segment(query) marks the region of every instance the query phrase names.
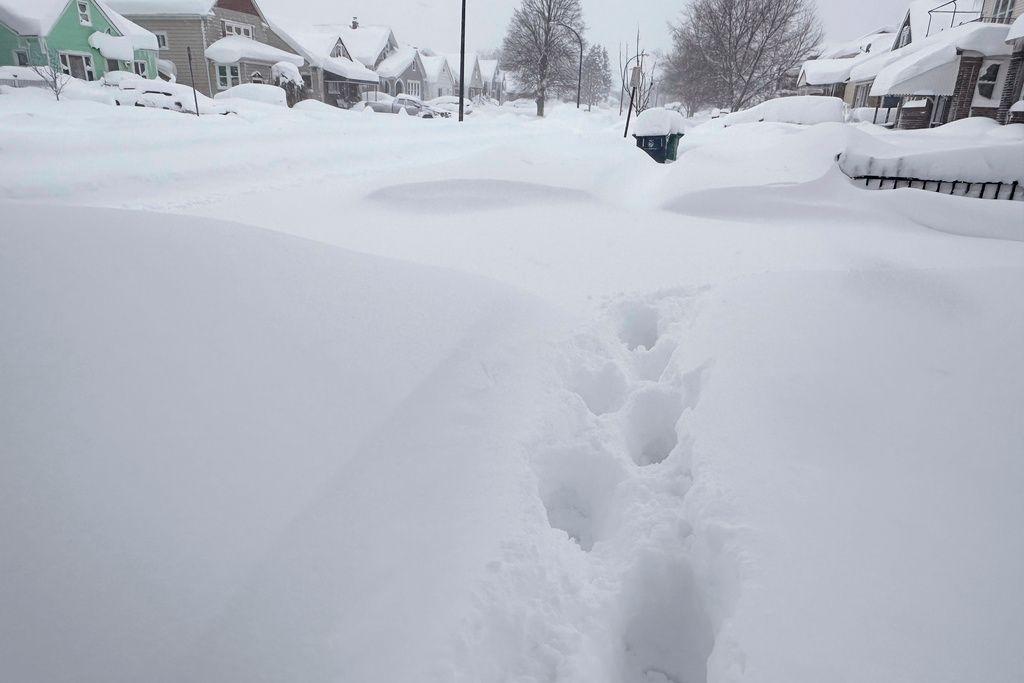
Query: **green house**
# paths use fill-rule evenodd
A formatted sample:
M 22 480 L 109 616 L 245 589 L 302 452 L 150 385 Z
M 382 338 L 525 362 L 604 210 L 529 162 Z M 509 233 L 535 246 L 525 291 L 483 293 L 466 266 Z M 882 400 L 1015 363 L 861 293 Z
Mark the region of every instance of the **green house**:
M 150 78 L 157 78 L 159 44 L 155 35 L 130 21 L 111 9 L 103 0 L 0 0 L 0 66 L 16 66 L 27 67 L 52 65 L 70 76 L 89 81 L 96 80 L 109 71 L 128 71 Z

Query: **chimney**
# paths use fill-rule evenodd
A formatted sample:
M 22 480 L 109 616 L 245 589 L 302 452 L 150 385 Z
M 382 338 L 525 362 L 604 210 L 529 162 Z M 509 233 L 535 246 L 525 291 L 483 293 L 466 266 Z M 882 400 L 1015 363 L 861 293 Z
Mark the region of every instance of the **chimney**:
M 353 17 L 352 23 L 351 24 L 351 28 L 354 29 L 358 29 L 359 27 L 358 17 Z

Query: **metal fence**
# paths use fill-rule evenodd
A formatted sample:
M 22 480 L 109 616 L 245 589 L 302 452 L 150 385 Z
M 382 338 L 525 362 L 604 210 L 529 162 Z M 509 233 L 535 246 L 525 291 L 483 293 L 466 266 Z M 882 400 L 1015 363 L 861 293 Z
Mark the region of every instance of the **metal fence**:
M 15 88 L 28 87 L 46 88 L 47 84 L 41 80 L 29 80 L 9 78 L 0 78 L 0 86 L 7 86 Z
M 870 175 L 850 177 L 856 183 L 863 183 L 865 188 L 874 190 L 908 188 L 918 189 L 943 193 L 956 196 L 984 199 L 998 199 L 1014 201 L 1024 201 L 1024 188 L 1020 187 L 1021 181 L 1005 182 L 984 182 L 932 180 L 913 178 Z

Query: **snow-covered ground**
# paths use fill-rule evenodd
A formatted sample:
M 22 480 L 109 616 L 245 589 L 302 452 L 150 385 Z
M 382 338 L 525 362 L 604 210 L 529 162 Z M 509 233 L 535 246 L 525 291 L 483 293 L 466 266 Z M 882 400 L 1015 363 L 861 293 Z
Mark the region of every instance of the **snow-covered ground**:
M 0 560 L 0 679 L 23 681 L 410 681 L 627 683 L 1016 682 L 1024 676 L 1024 535 L 1024 419 L 1024 202 L 974 200 L 915 190 L 869 191 L 853 186 L 835 165 L 843 152 L 892 159 L 924 154 L 933 169 L 950 162 L 935 151 L 986 146 L 1024 151 L 1024 131 L 972 121 L 924 133 L 889 133 L 866 125 L 753 123 L 690 129 L 678 163 L 662 168 L 624 140 L 616 116 L 557 107 L 546 120 L 483 108 L 465 123 L 343 112 L 307 102 L 290 111 L 247 103 L 239 116 L 200 117 L 81 101 L 50 103 L 43 92 L 0 93 Z

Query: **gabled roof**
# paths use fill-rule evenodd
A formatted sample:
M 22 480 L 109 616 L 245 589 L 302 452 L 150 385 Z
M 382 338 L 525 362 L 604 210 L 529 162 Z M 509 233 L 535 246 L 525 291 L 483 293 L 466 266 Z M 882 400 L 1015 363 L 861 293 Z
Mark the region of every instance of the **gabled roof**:
M 0 0 L 0 21 L 21 35 L 46 36 L 50 33 L 57 22 L 65 13 L 71 0 Z M 121 35 L 129 39 L 135 49 L 159 49 L 155 35 L 122 16 L 103 0 L 92 0 L 106 18 Z
M 416 50 L 409 46 L 401 46 L 379 64 L 376 70 L 377 74 L 382 78 L 396 78 L 406 71 L 412 64 L 420 60 L 420 56 Z M 422 61 L 420 61 L 421 69 L 423 68 Z
M 428 55 L 421 52 L 420 57 L 423 64 L 425 73 L 428 80 L 433 83 L 441 79 L 446 70 L 451 74 L 445 57 L 437 55 Z M 452 79 L 454 82 L 454 75 Z
M 485 82 L 492 82 L 498 71 L 498 60 L 479 60 L 479 63 L 482 77 Z
M 450 53 L 445 56 L 447 60 L 455 81 L 458 82 L 459 77 L 461 53 Z M 477 53 L 467 52 L 465 65 L 467 73 L 473 78 L 475 68 L 479 68 L 479 57 Z
M 207 15 L 212 11 L 218 0 L 109 0 L 116 10 L 128 15 Z
M 324 28 L 318 29 L 313 28 L 301 30 L 288 29 L 273 23 L 270 28 L 311 65 L 347 79 L 368 83 L 379 83 L 379 78 L 375 73 L 357 61 L 342 57 L 331 57 L 331 55 L 340 40 L 344 44 L 339 31 Z
M 881 30 L 866 34 L 854 40 L 825 44 L 818 59 L 838 59 L 856 56 L 863 53 L 873 53 L 891 50 L 895 42 L 896 34 L 895 30 Z
M 351 55 L 361 63 L 372 67 L 377 62 L 381 55 L 389 45 L 397 45 L 393 32 L 388 26 L 365 26 L 361 25 L 357 28 L 339 25 L 335 27 L 338 31 Z M 329 28 L 326 24 L 323 28 Z

